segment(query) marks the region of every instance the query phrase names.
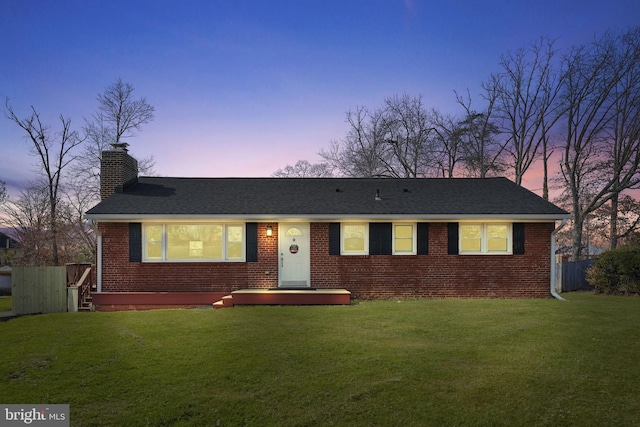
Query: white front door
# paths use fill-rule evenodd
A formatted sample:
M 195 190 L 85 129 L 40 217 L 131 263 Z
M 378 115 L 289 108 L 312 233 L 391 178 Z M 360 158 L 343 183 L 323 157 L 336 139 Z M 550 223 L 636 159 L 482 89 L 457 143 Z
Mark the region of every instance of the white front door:
M 292 287 L 296 288 L 305 287 L 310 287 L 310 239 L 309 234 L 310 228 L 309 223 L 280 223 L 278 228 L 279 232 L 279 287 L 287 288 Z

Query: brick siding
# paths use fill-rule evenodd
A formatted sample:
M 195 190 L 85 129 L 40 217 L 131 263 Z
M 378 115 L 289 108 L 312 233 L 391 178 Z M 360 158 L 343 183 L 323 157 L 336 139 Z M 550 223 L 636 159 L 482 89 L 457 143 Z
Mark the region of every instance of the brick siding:
M 549 297 L 550 275 L 550 235 L 554 228 L 554 223 L 527 223 L 525 227 L 525 255 L 447 255 L 447 223 L 431 223 L 429 231 L 429 255 L 329 256 L 329 223 L 311 223 L 311 288 L 346 288 L 356 298 L 462 297 L 533 298 Z M 258 262 L 132 263 L 128 260 L 129 249 L 128 223 L 100 223 L 99 230 L 102 235 L 103 257 L 103 292 L 226 292 L 247 288 L 270 288 L 278 285 L 278 268 L 277 223 L 258 223 Z M 267 225 L 273 227 L 273 236 L 265 237 Z
M 101 171 L 100 192 L 101 200 L 104 200 L 115 192 L 118 187 L 126 186 L 137 179 L 138 169 L 138 163 L 136 159 L 131 156 L 124 150 L 111 150 L 102 152 L 101 165 Z

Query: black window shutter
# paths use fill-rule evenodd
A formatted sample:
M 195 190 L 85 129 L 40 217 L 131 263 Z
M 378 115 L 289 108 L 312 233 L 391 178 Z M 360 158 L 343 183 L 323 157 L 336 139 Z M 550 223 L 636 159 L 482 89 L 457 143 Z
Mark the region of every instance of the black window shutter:
M 525 223 L 513 223 L 512 227 L 513 255 L 523 255 L 525 252 Z
M 340 255 L 340 223 L 329 223 L 329 255 Z
M 142 262 L 142 232 L 141 223 L 129 223 L 129 262 Z
M 245 241 L 246 247 L 246 262 L 258 262 L 258 235 L 257 228 L 258 224 L 254 222 L 250 222 L 245 224 L 246 234 Z
M 429 235 L 429 223 L 417 223 L 417 255 L 428 255 Z
M 388 255 L 392 254 L 392 223 L 369 223 L 369 255 Z
M 448 255 L 455 255 L 459 254 L 459 225 L 456 221 L 452 223 L 448 223 Z

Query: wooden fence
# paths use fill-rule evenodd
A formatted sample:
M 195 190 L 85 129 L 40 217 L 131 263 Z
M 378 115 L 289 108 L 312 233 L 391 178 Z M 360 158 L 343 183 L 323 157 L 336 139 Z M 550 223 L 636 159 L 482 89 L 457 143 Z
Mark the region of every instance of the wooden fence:
M 15 315 L 33 314 L 40 313 L 54 313 L 67 311 L 67 268 L 63 266 L 59 267 L 12 267 L 12 299 L 13 311 Z
M 593 259 L 589 259 L 585 260 L 557 264 L 556 273 L 556 281 L 559 292 L 568 292 L 582 290 L 588 290 L 593 289 L 592 285 L 587 282 L 586 277 L 586 272 L 595 260 Z

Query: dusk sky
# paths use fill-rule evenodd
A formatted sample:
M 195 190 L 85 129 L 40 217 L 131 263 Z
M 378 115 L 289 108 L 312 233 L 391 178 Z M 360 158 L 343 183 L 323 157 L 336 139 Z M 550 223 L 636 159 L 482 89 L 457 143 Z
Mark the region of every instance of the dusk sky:
M 480 83 L 498 69 L 499 55 L 521 48 L 542 36 L 557 38 L 558 49 L 585 43 L 609 29 L 618 32 L 640 23 L 640 0 L 441 1 L 399 0 L 375 1 L 238 1 L 0 0 L 0 98 L 7 99 L 19 117 L 27 117 L 33 104 L 53 130 L 59 129 L 58 114 L 65 114 L 78 129 L 97 109 L 96 96 L 118 78 L 135 86 L 135 97 L 144 97 L 156 108 L 155 119 L 135 138 L 129 140 L 131 153 L 137 157 L 155 156 L 159 176 L 266 176 L 303 158 L 313 163 L 321 161 L 317 153 L 332 141 L 342 139 L 346 133 L 345 112 L 358 106 L 381 107 L 384 98 L 398 94 L 422 95 L 425 106 L 458 115 L 453 91 L 469 91 L 477 98 Z M 24 131 L 4 117 L 0 117 L 0 180 L 6 181 L 11 192 L 34 178 Z

